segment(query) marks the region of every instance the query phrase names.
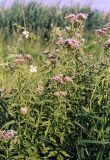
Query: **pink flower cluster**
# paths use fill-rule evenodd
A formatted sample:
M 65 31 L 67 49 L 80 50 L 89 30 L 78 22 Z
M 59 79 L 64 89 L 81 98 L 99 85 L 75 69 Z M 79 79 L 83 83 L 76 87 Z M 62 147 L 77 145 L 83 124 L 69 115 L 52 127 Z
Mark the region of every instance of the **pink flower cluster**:
M 14 61 L 16 64 L 22 64 L 26 62 L 32 62 L 33 59 L 32 56 L 27 54 L 28 55 L 19 55 L 15 56 Z
M 29 110 L 25 107 L 21 107 L 20 110 L 20 114 L 25 115 L 27 115 L 28 111 Z
M 74 15 L 76 14 L 70 14 L 65 18 L 68 20 L 72 23 L 74 22 L 78 23 L 77 22 L 79 23 L 80 21 L 85 20 L 88 18 L 88 14 L 82 13 L 78 14 Z
M 110 37 L 105 43 L 105 47 L 110 47 Z
M 0 139 L 7 141 L 15 137 L 16 132 L 13 130 L 8 130 L 6 131 L 0 131 Z
M 50 54 L 46 57 L 54 64 L 56 63 L 58 59 L 58 55 L 54 53 L 55 54 Z
M 97 29 L 96 32 L 96 33 L 100 35 L 104 35 L 108 33 L 110 30 L 110 22 L 108 23 L 101 29 Z
M 70 78 L 72 77 L 66 76 L 65 77 L 61 74 L 62 75 L 58 75 L 52 78 L 52 80 L 54 80 L 61 84 L 64 84 L 66 82 L 72 82 L 74 81 Z
M 75 40 L 77 39 L 70 38 L 70 39 L 65 40 L 65 44 L 68 48 L 69 47 L 73 49 L 75 49 L 79 48 L 79 41 Z

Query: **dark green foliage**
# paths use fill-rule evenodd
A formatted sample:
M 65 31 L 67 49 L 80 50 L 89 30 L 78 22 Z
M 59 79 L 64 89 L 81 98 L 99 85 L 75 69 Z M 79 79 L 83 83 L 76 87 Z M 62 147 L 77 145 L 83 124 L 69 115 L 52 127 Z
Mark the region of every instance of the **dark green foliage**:
M 97 11 L 94 11 L 89 7 L 82 8 L 78 5 L 71 7 L 65 7 L 61 8 L 57 5 L 58 6 L 44 6 L 40 3 L 36 2 L 30 2 L 29 4 L 25 5 L 21 4 L 16 1 L 17 2 L 13 4 L 11 8 L 3 9 L 1 10 L 0 19 L 0 29 L 4 31 L 5 31 L 6 34 L 10 34 L 14 33 L 14 26 L 12 26 L 16 23 L 22 26 L 24 26 L 30 29 L 30 31 L 34 31 L 37 34 L 45 36 L 47 35 L 48 38 L 48 32 L 50 32 L 52 26 L 56 26 L 63 27 L 67 25 L 66 20 L 65 22 L 64 17 L 70 13 L 75 13 L 82 12 L 90 14 L 86 24 L 86 28 L 89 29 L 99 28 L 100 27 L 108 21 L 109 21 L 110 18 L 109 13 L 107 14 L 102 13 L 96 10 Z

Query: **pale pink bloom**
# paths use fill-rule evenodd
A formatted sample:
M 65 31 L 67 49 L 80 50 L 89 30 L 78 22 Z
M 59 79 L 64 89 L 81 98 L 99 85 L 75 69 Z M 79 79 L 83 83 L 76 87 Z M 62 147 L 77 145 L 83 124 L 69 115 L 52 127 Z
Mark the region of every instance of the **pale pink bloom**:
M 67 19 L 71 22 L 78 22 L 78 23 L 82 20 L 86 20 L 88 18 L 88 14 L 82 13 L 78 14 L 74 15 L 76 14 L 70 14 L 65 18 Z
M 80 13 L 81 14 L 77 14 L 79 20 L 86 20 L 88 18 L 88 14 Z
M 110 22 L 109 22 L 104 26 L 107 28 L 109 28 L 110 26 Z
M 110 38 L 105 42 L 105 46 L 110 46 Z
M 60 91 L 58 92 L 54 92 L 54 95 L 58 97 L 62 96 L 66 96 L 67 94 L 67 92 L 65 91 Z
M 80 22 L 77 15 L 73 14 L 70 14 L 65 18 L 71 22 Z
M 7 141 L 8 140 L 12 139 L 13 138 L 14 138 L 16 132 L 13 130 L 9 130 L 5 131 L 0 131 L 0 138 Z
M 20 108 L 20 112 L 22 115 L 26 115 L 28 113 L 28 109 L 26 107 L 22 107 Z
M 65 78 L 64 76 L 64 81 L 67 82 L 72 82 L 74 81 L 70 78 L 72 77 L 67 76 Z
M 15 60 L 14 58 L 14 63 L 18 64 L 22 64 L 25 63 L 25 59 L 23 58 L 16 58 Z
M 75 49 L 79 48 L 79 41 L 75 40 L 77 39 L 69 38 L 71 39 L 67 39 L 65 42 L 65 46 L 66 44 L 67 46 L 73 48 L 71 49 Z
M 102 31 L 107 32 L 108 29 L 106 28 L 102 28 Z
M 26 61 L 32 61 L 33 59 L 31 55 L 27 54 L 25 56 L 24 54 L 24 59 L 26 59 Z
M 100 35 L 104 35 L 108 32 L 101 30 L 103 29 L 99 29 L 95 31 L 97 32 L 96 33 Z
M 58 82 L 59 83 L 64 84 L 63 75 L 62 74 L 57 76 L 56 76 L 51 79 L 54 80 Z

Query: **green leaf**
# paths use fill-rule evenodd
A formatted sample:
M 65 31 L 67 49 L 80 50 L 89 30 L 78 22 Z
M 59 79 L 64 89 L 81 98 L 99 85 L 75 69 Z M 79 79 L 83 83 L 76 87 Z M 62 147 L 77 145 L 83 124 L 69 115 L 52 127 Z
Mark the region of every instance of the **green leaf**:
M 15 120 L 14 120 L 7 122 L 1 129 L 1 130 L 5 128 L 10 126 L 11 125 L 16 123 Z
M 60 152 L 63 156 L 68 157 L 70 157 L 68 153 L 67 155 L 67 152 L 63 150 L 60 151 Z
M 49 120 L 45 133 L 45 137 L 47 137 L 47 135 L 50 129 L 51 124 Z
M 50 158 L 56 156 L 57 152 L 58 151 L 51 151 L 48 156 L 48 158 Z
M 66 133 L 62 132 L 60 137 L 60 141 L 62 145 L 63 144 L 64 138 L 64 134 Z

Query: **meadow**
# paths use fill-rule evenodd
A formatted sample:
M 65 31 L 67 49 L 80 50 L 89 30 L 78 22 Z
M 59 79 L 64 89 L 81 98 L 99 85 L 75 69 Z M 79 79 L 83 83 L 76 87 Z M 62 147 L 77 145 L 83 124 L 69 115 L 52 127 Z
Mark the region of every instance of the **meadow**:
M 110 48 L 110 40 L 109 36 L 110 32 L 110 23 L 104 23 L 108 20 L 105 18 L 97 30 L 93 27 L 91 31 L 87 22 L 89 17 L 89 22 L 91 22 L 90 9 L 89 12 L 74 13 L 71 9 L 61 17 L 59 18 L 57 22 L 61 20 L 63 25 L 59 26 L 52 22 L 51 30 L 48 25 L 44 26 L 45 20 L 40 22 L 44 28 L 37 24 L 33 24 L 36 26 L 40 26 L 40 31 L 36 29 L 37 28 L 29 24 L 24 15 L 22 20 L 18 18 L 19 23 L 10 20 L 0 24 L 1 31 L 0 52 L 0 160 L 110 160 Z M 12 9 L 4 11 L 11 16 Z M 34 23 L 34 19 L 30 18 L 29 19 Z M 42 30 L 46 27 L 46 32 Z M 4 29 L 2 25 L 6 26 Z M 98 17 L 98 22 L 100 21 Z M 11 26 L 10 28 L 7 24 Z

